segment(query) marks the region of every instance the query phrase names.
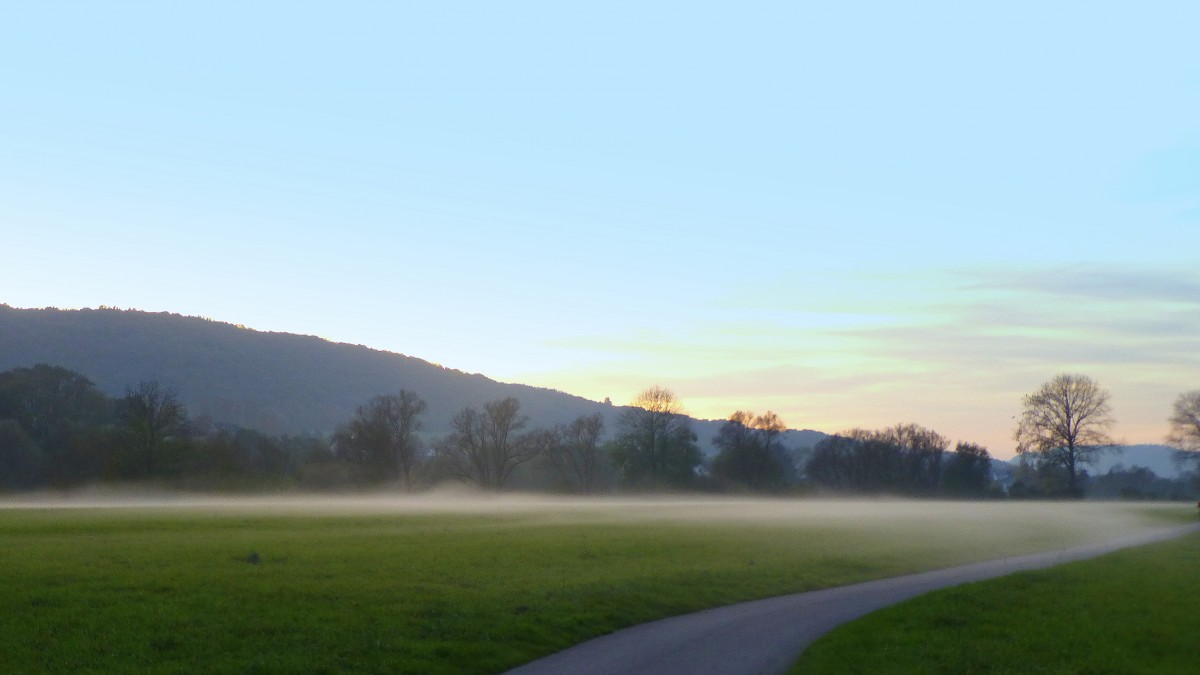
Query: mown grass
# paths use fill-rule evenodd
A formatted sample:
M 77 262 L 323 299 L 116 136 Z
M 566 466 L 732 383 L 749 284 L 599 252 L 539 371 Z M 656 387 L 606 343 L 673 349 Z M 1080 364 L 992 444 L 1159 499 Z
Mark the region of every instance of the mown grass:
M 1054 674 L 1193 674 L 1200 670 L 1200 614 L 1197 603 L 1200 593 L 1200 535 L 1190 535 L 1179 540 L 1119 552 L 1096 559 L 935 592 L 876 613 L 831 632 L 810 647 L 791 673 L 813 675 L 824 673 L 1001 674 L 1049 673 Z
M 1133 510 L 1067 505 L 1049 507 L 1058 519 L 1011 505 L 815 502 L 666 502 L 634 504 L 486 502 L 461 511 L 372 506 L 347 509 L 321 503 L 288 508 L 265 504 L 66 509 L 0 509 L 0 672 L 381 672 L 497 672 L 619 627 L 711 606 L 1099 539 L 1123 530 L 1160 524 L 1174 512 L 1169 508 Z

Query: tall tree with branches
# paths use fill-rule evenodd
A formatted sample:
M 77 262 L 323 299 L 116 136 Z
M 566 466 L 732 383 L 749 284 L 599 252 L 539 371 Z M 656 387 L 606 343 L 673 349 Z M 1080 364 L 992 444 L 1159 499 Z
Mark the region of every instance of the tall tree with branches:
M 1092 463 L 1100 452 L 1113 448 L 1116 443 L 1108 433 L 1113 423 L 1108 393 L 1089 377 L 1078 374 L 1059 374 L 1023 399 L 1023 413 L 1014 436 L 1019 454 L 1034 454 L 1043 463 L 1059 467 L 1065 472 L 1069 493 L 1074 496 L 1081 496 L 1080 478 L 1084 465 Z
M 398 393 L 378 396 L 358 408 L 353 420 L 337 434 L 338 454 L 344 458 L 372 468 L 378 476 L 402 478 L 406 488 L 411 489 L 413 474 L 419 460 L 420 439 L 417 434 L 421 427 L 420 415 L 426 410 L 426 403 L 413 391 L 402 389 Z
M 123 419 L 145 461 L 146 475 L 154 475 L 159 468 L 158 463 L 165 440 L 183 426 L 187 418 L 186 410 L 173 389 L 161 386 L 157 381 L 142 381 L 134 388 L 128 389 L 122 401 Z
M 713 461 L 712 470 L 714 476 L 721 480 L 741 485 L 750 490 L 770 490 L 784 487 L 793 473 L 790 457 L 777 439 L 786 429 L 785 423 L 773 411 L 757 416 L 747 411 L 735 411 L 722 426 L 712 442 L 720 450 Z
M 440 451 L 456 474 L 461 478 L 469 480 L 488 490 L 502 489 L 518 466 L 538 456 L 543 446 L 541 433 L 521 433 L 528 424 L 528 417 L 520 414 L 518 400 L 510 397 L 485 404 L 483 411 L 473 408 L 465 408 L 453 417 L 452 426 L 456 431 L 443 442 Z
M 696 442 L 697 438 L 678 400 L 672 392 L 657 385 L 642 392 L 619 417 L 617 435 L 613 443 L 612 459 L 626 485 L 643 488 L 666 487 L 686 487 L 694 481 L 696 468 L 702 459 Z
M 601 413 L 580 416 L 567 425 L 562 425 L 544 432 L 542 439 L 543 451 L 547 460 L 564 479 L 583 493 L 590 493 L 594 491 L 601 468 L 602 451 L 600 441 L 604 427 L 604 419 Z
M 1167 442 L 1183 453 L 1183 458 L 1200 460 L 1200 389 L 1179 394 L 1173 405 L 1172 413 L 1169 419 L 1170 427 Z

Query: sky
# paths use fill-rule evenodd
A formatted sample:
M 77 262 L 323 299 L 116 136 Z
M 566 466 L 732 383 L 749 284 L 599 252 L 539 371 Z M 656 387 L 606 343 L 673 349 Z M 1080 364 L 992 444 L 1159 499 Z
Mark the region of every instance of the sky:
M 725 418 L 734 410 L 775 411 L 791 426 L 829 432 L 913 422 L 1008 458 L 1022 397 L 1059 372 L 1085 373 L 1110 392 L 1117 439 L 1132 443 L 1161 443 L 1173 399 L 1200 383 L 1200 3 L 1149 2 L 805 2 L 671 3 L 116 2 L 2 3 L 0 53 L 0 302 L 19 307 L 121 307 L 202 316 L 263 330 L 302 333 L 411 355 L 466 371 L 625 404 L 653 384 L 671 389 L 694 417 Z

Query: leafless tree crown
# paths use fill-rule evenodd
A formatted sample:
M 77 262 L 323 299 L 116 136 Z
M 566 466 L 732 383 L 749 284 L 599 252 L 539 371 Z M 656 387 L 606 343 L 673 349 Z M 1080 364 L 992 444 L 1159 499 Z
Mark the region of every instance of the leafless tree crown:
M 1082 465 L 1092 462 L 1098 453 L 1116 445 L 1109 432 L 1113 422 L 1108 392 L 1087 376 L 1076 374 L 1059 374 L 1023 399 L 1023 412 L 1014 437 L 1020 454 L 1032 453 L 1040 455 L 1042 460 L 1059 466 L 1067 472 L 1070 490 L 1078 492 L 1078 480 Z
M 1200 389 L 1180 394 L 1174 402 L 1172 413 L 1169 419 L 1170 431 L 1167 439 L 1170 444 L 1185 452 L 1200 452 Z

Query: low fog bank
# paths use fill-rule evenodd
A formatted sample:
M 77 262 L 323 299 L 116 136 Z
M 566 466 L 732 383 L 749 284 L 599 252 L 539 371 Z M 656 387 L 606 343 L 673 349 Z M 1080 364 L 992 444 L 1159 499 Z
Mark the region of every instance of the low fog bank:
M 178 511 L 190 510 L 310 515 L 365 514 L 464 514 L 518 516 L 545 521 L 722 523 L 849 528 L 869 528 L 916 524 L 940 531 L 959 530 L 966 536 L 981 528 L 993 532 L 1042 528 L 1073 531 L 1099 537 L 1166 524 L 1163 513 L 1193 509 L 1190 505 L 1117 502 L 1035 501 L 951 501 L 890 498 L 868 499 L 832 498 L 781 499 L 708 496 L 640 496 L 566 497 L 534 494 L 482 493 L 456 487 L 415 494 L 386 492 L 339 495 L 324 494 L 263 496 L 230 496 L 159 490 L 94 487 L 69 491 L 29 493 L 0 497 L 0 509 L 148 509 Z

